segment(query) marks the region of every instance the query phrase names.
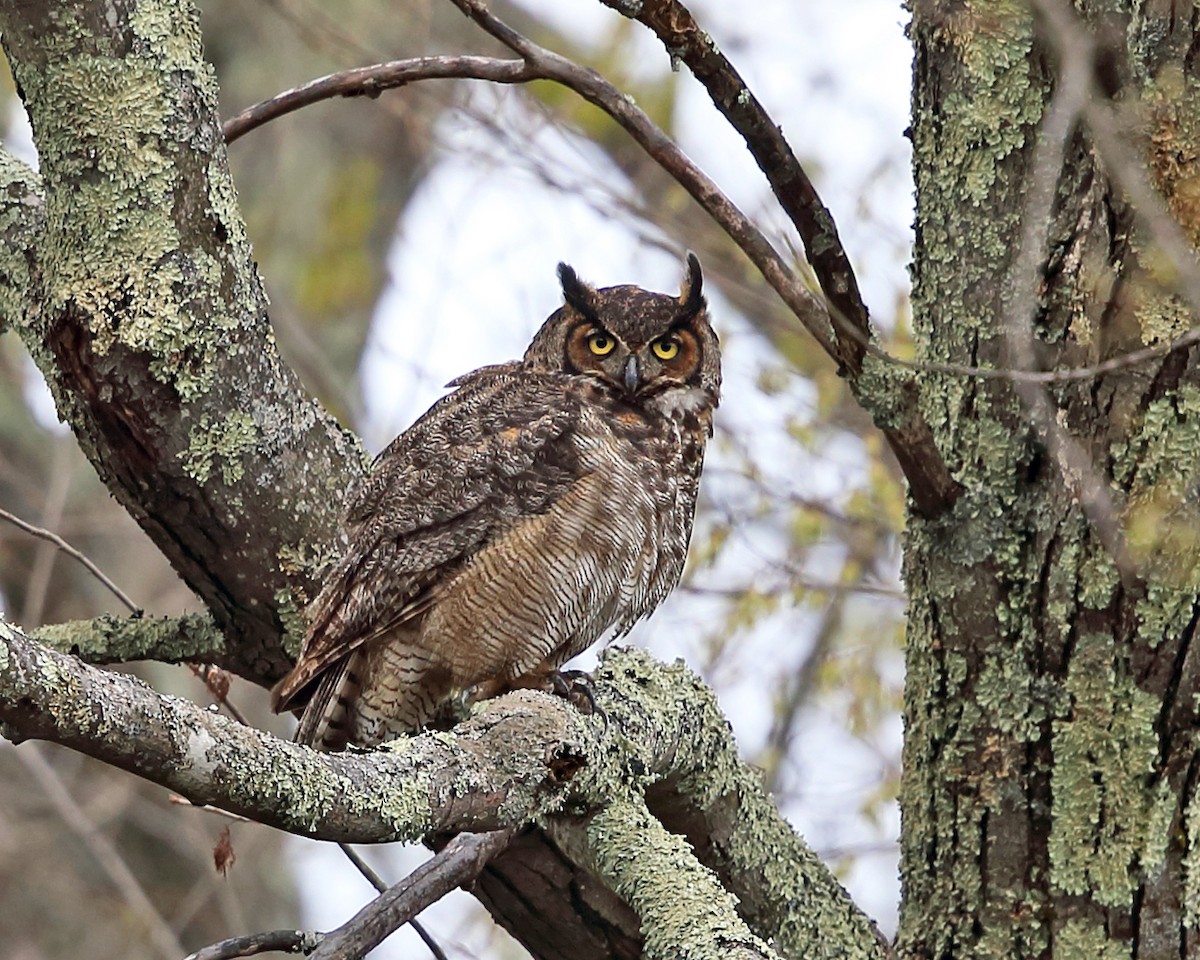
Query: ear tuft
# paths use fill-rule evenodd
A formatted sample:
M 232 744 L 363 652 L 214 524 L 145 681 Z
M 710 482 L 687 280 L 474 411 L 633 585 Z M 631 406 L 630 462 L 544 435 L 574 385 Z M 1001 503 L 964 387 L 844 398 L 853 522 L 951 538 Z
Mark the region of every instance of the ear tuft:
M 686 273 L 682 283 L 679 298 L 682 316 L 689 317 L 698 313 L 705 305 L 705 300 L 702 293 L 703 278 L 700 263 L 697 256 L 689 251 L 686 257 Z
M 557 270 L 566 303 L 580 313 L 589 316 L 595 314 L 594 303 L 594 289 L 579 278 L 573 268 L 565 263 L 559 262 Z

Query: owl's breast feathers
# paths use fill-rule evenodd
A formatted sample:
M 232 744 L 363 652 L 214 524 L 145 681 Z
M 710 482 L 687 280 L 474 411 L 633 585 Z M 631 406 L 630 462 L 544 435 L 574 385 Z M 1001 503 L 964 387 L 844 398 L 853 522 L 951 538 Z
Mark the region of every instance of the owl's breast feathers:
M 324 679 L 307 714 L 309 740 L 320 735 L 314 708 L 327 720 L 343 702 L 357 727 L 338 742 L 374 742 L 425 722 L 438 699 L 491 678 L 513 679 L 536 669 L 555 669 L 613 627 L 622 633 L 659 604 L 680 577 L 690 530 L 708 420 L 690 413 L 669 423 L 656 413 L 635 410 L 585 379 L 506 364 L 471 373 L 381 454 L 347 511 L 350 546 L 309 609 L 310 627 L 297 665 L 273 690 L 277 711 L 303 703 L 326 671 L 340 670 L 341 680 Z

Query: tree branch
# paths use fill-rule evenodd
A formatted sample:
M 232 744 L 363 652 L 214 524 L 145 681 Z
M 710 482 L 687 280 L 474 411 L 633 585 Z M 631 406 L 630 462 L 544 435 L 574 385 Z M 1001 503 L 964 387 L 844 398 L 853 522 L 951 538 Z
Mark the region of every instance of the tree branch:
M 711 692 L 681 665 L 661 666 L 639 651 L 610 651 L 595 678 L 596 695 L 609 720 L 608 733 L 558 698 L 527 691 L 489 702 L 451 733 L 428 733 L 368 753 L 322 754 L 241 725 L 181 699 L 163 696 L 128 675 L 107 673 L 39 645 L 0 620 L 0 722 L 11 739 L 41 738 L 61 743 L 171 789 L 198 806 L 212 805 L 300 835 L 349 842 L 416 840 L 429 834 L 490 831 L 540 821 L 569 804 L 584 811 L 604 804 L 612 783 L 646 787 L 651 812 L 691 840 L 701 860 L 741 902 L 749 928 L 789 956 L 807 953 L 830 941 L 845 945 L 848 956 L 883 956 L 870 922 L 777 811 L 755 773 L 740 762 L 732 736 Z M 690 833 L 697 826 L 710 832 L 700 838 Z
M 606 6 L 649 27 L 656 34 L 673 60 L 684 62 L 707 91 L 717 109 L 742 138 L 764 174 L 782 208 L 799 232 L 805 251 L 835 320 L 833 327 L 837 343 L 837 360 L 853 377 L 861 373 L 865 347 L 871 336 L 868 312 L 859 292 L 856 278 L 831 216 L 781 131 L 709 34 L 699 27 L 689 10 L 677 0 L 646 0 L 632 5 L 624 0 L 600 0 Z M 859 336 L 847 336 L 853 330 Z
M 222 127 L 226 143 L 230 144 L 252 130 L 282 116 L 317 102 L 336 97 L 376 97 L 384 90 L 397 88 L 418 80 L 439 79 L 480 79 L 502 84 L 521 83 L 537 78 L 537 74 L 523 61 L 471 56 L 437 56 L 406 59 L 343 71 L 313 80 L 254 105 L 225 122 Z
M 871 345 L 865 334 L 848 324 L 832 324 L 825 300 L 816 298 L 777 253 L 762 233 L 648 116 L 598 74 L 536 44 L 490 13 L 484 0 L 451 0 L 460 10 L 545 77 L 568 87 L 609 115 L 678 182 L 742 250 L 822 349 L 847 371 L 854 394 L 884 434 L 904 471 L 915 507 L 925 516 L 936 516 L 953 505 L 962 491 L 958 483 L 951 477 L 919 408 L 917 385 L 885 352 Z M 875 364 L 847 363 L 833 330 L 840 330 L 878 360 Z M 831 218 L 826 229 L 834 231 Z
M 544 696 L 509 699 L 498 717 L 487 715 L 460 727 L 459 735 L 434 734 L 398 741 L 391 748 L 367 754 L 322 754 L 212 713 L 186 700 L 160 695 L 132 676 L 104 672 L 32 642 L 11 625 L 0 620 L 0 719 L 10 740 L 44 739 L 60 743 L 166 787 L 198 806 L 212 805 L 287 831 L 314 838 L 351 842 L 417 841 L 428 833 L 489 830 L 526 823 L 561 802 L 566 781 L 561 772 L 583 770 L 590 778 L 600 771 L 587 770 L 589 758 L 603 768 L 590 727 L 564 702 Z M 577 736 L 569 741 L 560 730 Z
M 412 919 L 427 907 L 455 889 L 470 883 L 492 859 L 509 844 L 514 830 L 499 830 L 481 834 L 460 834 L 429 860 L 367 905 L 342 926 L 326 934 L 322 942 L 312 954 L 313 960 L 337 960 L 363 957 L 399 927 Z
M 308 955 L 321 943 L 323 935 L 312 931 L 290 930 L 276 930 L 231 938 L 207 946 L 188 955 L 184 960 L 230 960 L 271 952 L 277 952 Z
M 98 665 L 126 663 L 141 660 L 151 660 L 169 663 L 207 663 L 223 666 L 228 657 L 224 637 L 210 617 L 202 614 L 188 614 L 177 617 L 159 617 L 144 615 L 121 617 L 106 615 L 90 620 L 68 622 L 40 627 L 32 635 L 37 641 L 58 650 L 78 657 L 87 663 Z
M 630 904 L 641 919 L 646 960 L 698 960 L 715 956 L 767 960 L 778 956 L 749 930 L 736 911 L 736 900 L 698 860 L 685 840 L 669 832 L 653 817 L 640 797 L 630 794 L 616 798 L 579 824 L 555 818 L 549 825 L 550 833 L 574 860 L 585 863 Z

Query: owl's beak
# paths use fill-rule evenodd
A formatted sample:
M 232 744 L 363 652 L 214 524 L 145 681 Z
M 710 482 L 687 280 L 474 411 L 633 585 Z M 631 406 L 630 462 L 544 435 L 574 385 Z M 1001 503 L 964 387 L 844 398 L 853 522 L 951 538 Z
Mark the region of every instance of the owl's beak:
M 623 381 L 627 393 L 631 395 L 635 394 L 640 384 L 640 373 L 637 359 L 635 355 L 631 355 L 627 360 L 623 372 Z

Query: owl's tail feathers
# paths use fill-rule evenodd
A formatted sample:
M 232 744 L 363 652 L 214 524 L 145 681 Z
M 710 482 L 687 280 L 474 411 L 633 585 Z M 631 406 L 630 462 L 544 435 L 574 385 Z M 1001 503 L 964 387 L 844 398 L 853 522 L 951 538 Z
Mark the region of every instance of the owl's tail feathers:
M 317 683 L 315 691 L 305 707 L 294 738 L 295 742 L 328 752 L 338 752 L 355 739 L 354 721 L 350 708 L 360 689 L 365 660 L 365 653 L 360 650 L 350 654 L 323 674 Z

